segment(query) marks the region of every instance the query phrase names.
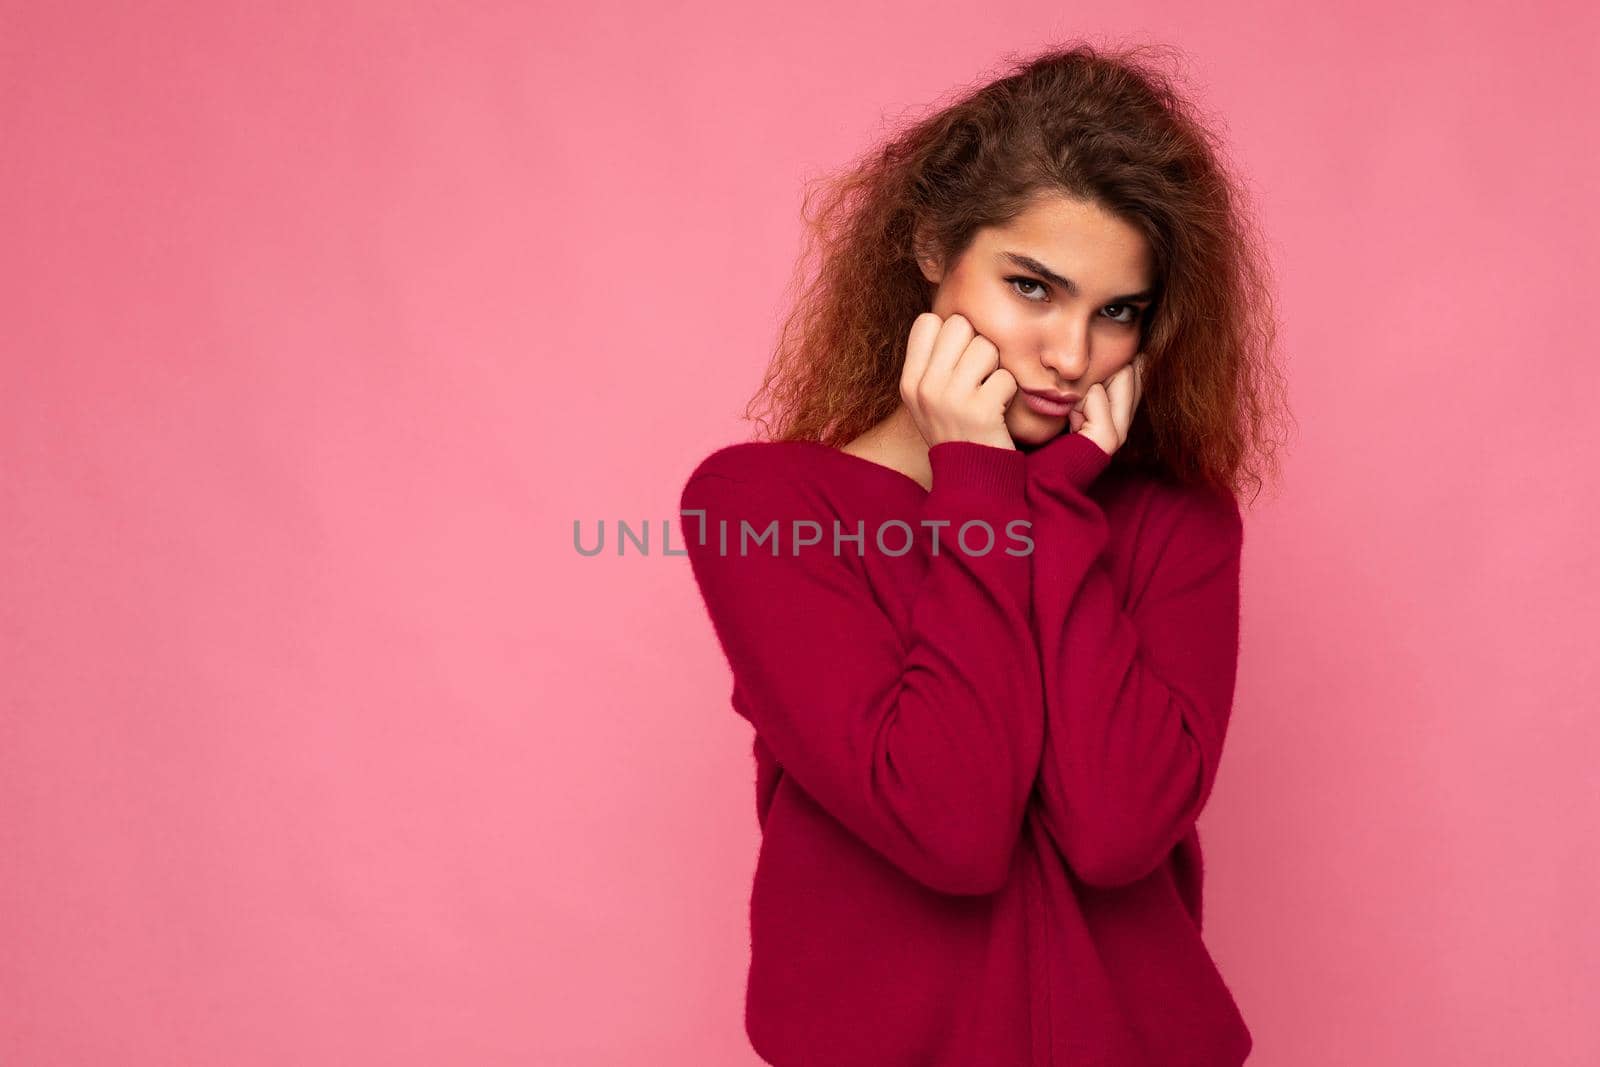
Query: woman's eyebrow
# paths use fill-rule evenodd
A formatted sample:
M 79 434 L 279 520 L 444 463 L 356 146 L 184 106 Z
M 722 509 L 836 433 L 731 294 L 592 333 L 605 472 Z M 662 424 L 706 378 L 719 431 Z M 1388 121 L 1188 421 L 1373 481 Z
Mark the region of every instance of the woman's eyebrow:
M 1079 289 L 1072 280 L 1058 273 L 1032 257 L 1006 250 L 1002 256 L 1017 266 L 1038 274 L 1074 296 L 1079 295 Z M 1111 298 L 1110 303 L 1131 303 L 1148 302 L 1153 298 L 1154 292 L 1153 287 L 1140 291 Z

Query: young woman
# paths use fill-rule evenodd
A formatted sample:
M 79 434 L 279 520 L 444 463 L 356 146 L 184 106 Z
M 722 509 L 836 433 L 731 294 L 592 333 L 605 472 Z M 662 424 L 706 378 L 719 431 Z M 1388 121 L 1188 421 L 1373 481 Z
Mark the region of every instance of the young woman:
M 1283 411 L 1266 266 L 1210 134 L 1141 48 L 1113 53 L 1082 45 L 1041 54 L 900 135 L 839 180 L 814 225 L 822 265 L 789 321 L 761 394 L 777 424 L 765 438 L 721 448 L 699 464 L 683 489 L 684 535 L 697 583 L 733 675 L 732 707 L 753 725 L 761 850 L 752 887 L 746 1029 L 755 1050 L 772 1065 L 1206 1065 L 1242 1064 L 1253 1038 L 1201 938 L 1201 853 L 1195 825 L 1215 783 L 1236 680 L 1242 523 L 1235 492 L 1273 462 L 1272 431 Z

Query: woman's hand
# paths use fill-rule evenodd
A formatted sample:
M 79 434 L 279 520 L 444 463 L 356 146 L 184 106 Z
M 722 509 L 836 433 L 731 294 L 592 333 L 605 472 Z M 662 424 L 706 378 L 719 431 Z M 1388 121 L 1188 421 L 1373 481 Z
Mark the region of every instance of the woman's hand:
M 1146 357 L 1140 352 L 1134 359 L 1114 374 L 1104 383 L 1097 383 L 1090 388 L 1079 405 L 1069 412 L 1069 430 L 1090 438 L 1110 456 L 1125 443 L 1134 413 L 1142 396 L 1142 379 Z
M 957 313 L 944 320 L 930 311 L 917 316 L 910 330 L 900 384 L 900 395 L 928 446 L 950 441 L 967 441 L 1016 450 L 1004 421 L 1006 410 L 1018 388 L 1015 378 L 999 366 L 999 351 L 992 342 L 978 334 L 967 319 Z

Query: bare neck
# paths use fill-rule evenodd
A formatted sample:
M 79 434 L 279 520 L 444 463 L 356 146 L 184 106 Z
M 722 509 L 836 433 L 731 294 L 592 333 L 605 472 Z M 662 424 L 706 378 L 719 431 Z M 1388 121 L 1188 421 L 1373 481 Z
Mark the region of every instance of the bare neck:
M 843 450 L 901 472 L 919 483 L 926 489 L 931 489 L 932 475 L 926 441 L 902 402 L 893 413 L 845 446 Z

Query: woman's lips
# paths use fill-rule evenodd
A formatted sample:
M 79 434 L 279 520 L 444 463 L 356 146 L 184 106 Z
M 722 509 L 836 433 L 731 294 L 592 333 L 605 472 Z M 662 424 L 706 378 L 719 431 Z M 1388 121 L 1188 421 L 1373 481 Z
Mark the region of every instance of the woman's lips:
M 1024 400 L 1028 407 L 1037 413 L 1050 417 L 1067 417 L 1077 400 L 1063 402 L 1049 399 L 1041 395 L 1023 390 Z

